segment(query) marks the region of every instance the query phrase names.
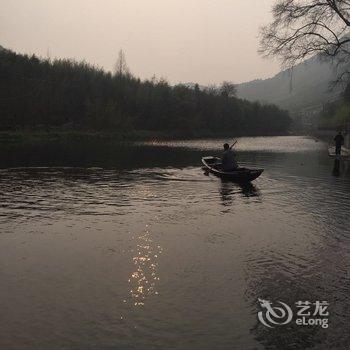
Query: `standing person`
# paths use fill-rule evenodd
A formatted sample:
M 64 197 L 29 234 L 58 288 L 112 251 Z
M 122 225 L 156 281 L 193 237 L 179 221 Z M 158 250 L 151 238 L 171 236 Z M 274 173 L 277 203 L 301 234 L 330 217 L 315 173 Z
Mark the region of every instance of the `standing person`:
M 335 143 L 335 154 L 337 155 L 341 155 L 341 150 L 342 146 L 344 143 L 344 138 L 340 130 L 339 132 L 335 137 L 334 139 Z
M 224 171 L 229 171 L 234 170 L 238 168 L 237 162 L 236 162 L 234 153 L 230 147 L 229 144 L 226 143 L 222 146 L 224 147 L 224 151 L 222 159 L 222 166 Z

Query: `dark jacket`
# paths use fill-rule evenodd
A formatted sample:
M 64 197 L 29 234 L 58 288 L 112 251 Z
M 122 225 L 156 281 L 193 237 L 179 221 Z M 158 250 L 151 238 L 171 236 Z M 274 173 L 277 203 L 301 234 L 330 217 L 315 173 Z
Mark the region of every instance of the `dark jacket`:
M 235 158 L 234 152 L 230 149 L 229 150 L 225 150 L 222 159 L 222 164 L 223 170 L 232 170 L 236 168 L 237 168 L 237 164 Z
M 344 143 L 344 139 L 343 135 L 339 134 L 337 134 L 334 139 L 336 146 L 342 146 Z

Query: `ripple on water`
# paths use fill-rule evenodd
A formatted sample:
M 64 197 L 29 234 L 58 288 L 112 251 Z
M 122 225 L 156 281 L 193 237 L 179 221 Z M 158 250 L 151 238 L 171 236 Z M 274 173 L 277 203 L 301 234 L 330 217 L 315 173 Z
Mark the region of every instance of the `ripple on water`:
M 250 186 L 242 186 L 204 175 L 200 167 L 200 155 L 214 152 L 224 140 L 165 142 L 158 147 L 176 147 L 180 159 L 178 167 L 150 167 L 149 163 L 133 169 L 71 168 L 32 168 L 4 169 L 0 171 L 1 210 L 0 214 L 2 283 L 0 295 L 4 304 L 3 318 L 18 320 L 15 328 L 11 322 L 3 325 L 2 340 L 14 345 L 14 332 L 24 339 L 37 339 L 38 343 L 27 348 L 50 348 L 49 343 L 62 348 L 74 343 L 76 348 L 102 348 L 106 342 L 113 347 L 132 348 L 136 343 L 141 349 L 153 348 L 156 340 L 159 348 L 180 347 L 185 349 L 240 348 L 297 349 L 341 347 L 349 341 L 347 333 L 349 302 L 350 237 L 348 208 L 350 203 L 350 183 L 346 169 L 339 178 L 332 177 L 333 164 L 322 152 L 324 145 L 307 138 L 249 138 L 239 140 L 238 157 L 245 166 L 266 168 L 264 174 Z M 332 326 L 329 332 L 313 328 L 280 327 L 276 330 L 267 330 L 257 323 L 258 297 L 294 304 L 298 300 L 326 300 L 331 304 Z M 50 330 L 55 329 L 55 336 L 45 326 L 50 312 Z

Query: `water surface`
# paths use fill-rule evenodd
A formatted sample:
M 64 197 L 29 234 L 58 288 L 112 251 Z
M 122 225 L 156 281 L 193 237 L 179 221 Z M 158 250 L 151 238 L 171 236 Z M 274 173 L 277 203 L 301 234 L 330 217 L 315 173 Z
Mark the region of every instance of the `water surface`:
M 205 140 L 139 143 L 134 145 L 113 143 L 83 144 L 51 144 L 1 148 L 0 192 L 1 198 L 0 225 L 0 291 L 1 309 L 0 348 L 5 349 L 214 349 L 348 349 L 350 341 L 348 333 L 350 303 L 348 299 L 350 258 L 350 171 L 347 163 L 335 164 L 327 155 L 327 144 L 303 137 L 240 138 L 237 148 L 239 162 L 244 166 L 265 168 L 263 175 L 250 186 L 241 186 L 202 174 L 200 156 L 220 154 L 220 146 L 225 140 Z M 330 304 L 330 328 L 287 326 L 269 329 L 259 323 L 257 316 L 259 309 L 258 298 L 283 301 L 291 305 L 300 300 L 327 300 Z

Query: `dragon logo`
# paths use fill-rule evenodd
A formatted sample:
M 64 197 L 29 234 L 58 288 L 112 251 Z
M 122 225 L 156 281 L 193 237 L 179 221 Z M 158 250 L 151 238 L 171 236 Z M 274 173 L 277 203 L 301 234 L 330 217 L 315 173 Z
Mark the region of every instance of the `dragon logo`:
M 260 305 L 265 310 L 258 312 L 258 318 L 261 323 L 265 326 L 269 328 L 274 328 L 277 324 L 278 326 L 283 325 L 290 323 L 293 317 L 293 313 L 290 307 L 286 304 L 280 301 L 278 303 L 282 306 L 272 306 L 272 302 L 265 300 L 259 298 Z

